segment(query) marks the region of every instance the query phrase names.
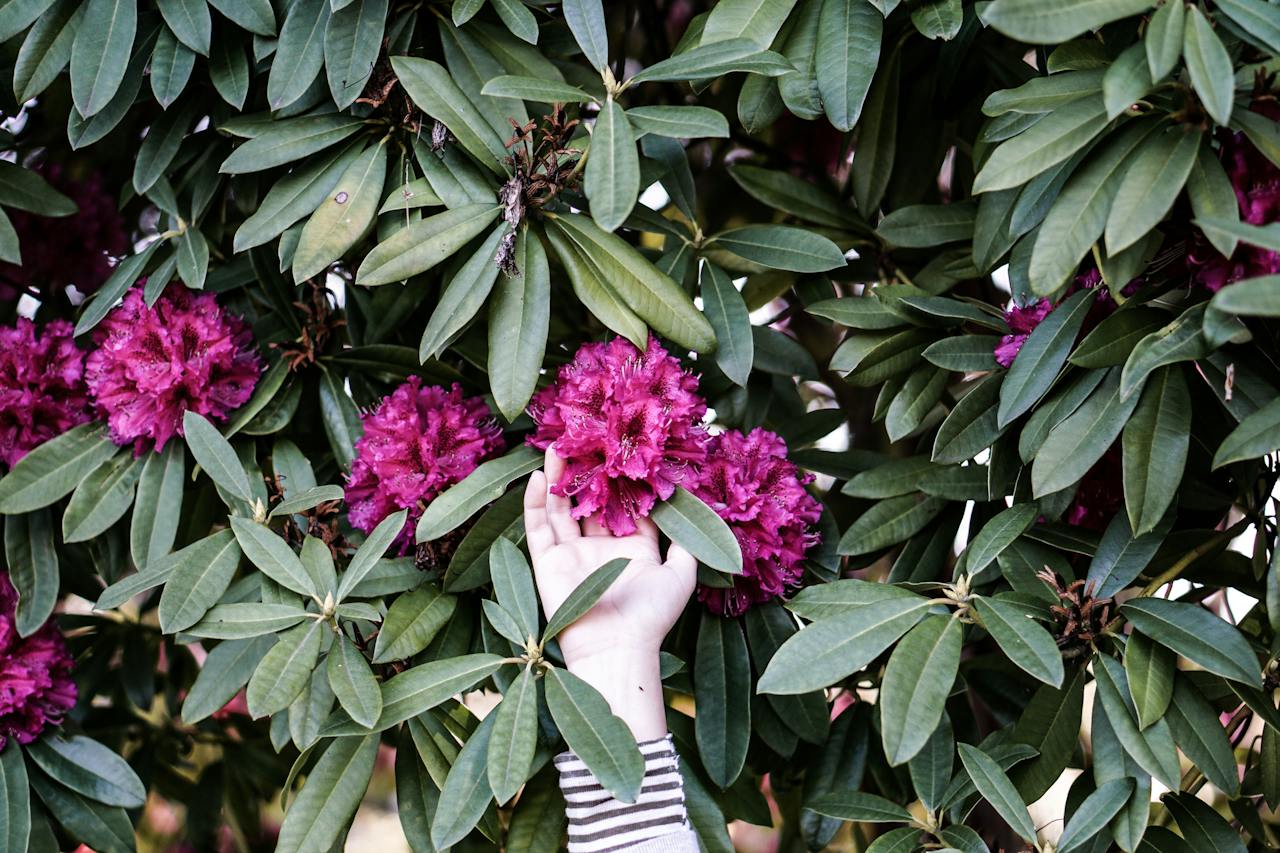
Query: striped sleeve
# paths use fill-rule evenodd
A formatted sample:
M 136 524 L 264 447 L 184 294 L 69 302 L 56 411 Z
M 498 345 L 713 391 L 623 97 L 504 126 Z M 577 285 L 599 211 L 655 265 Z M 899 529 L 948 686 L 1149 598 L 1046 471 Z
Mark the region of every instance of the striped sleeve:
M 639 745 L 645 760 L 645 775 L 637 802 L 629 804 L 616 799 L 606 791 L 582 761 L 571 752 L 561 753 L 555 760 L 566 805 L 568 821 L 568 853 L 609 853 L 626 850 L 630 853 L 698 853 L 698 843 L 689 823 L 685 805 L 683 783 L 672 739 L 669 735 L 661 739 L 644 742 Z

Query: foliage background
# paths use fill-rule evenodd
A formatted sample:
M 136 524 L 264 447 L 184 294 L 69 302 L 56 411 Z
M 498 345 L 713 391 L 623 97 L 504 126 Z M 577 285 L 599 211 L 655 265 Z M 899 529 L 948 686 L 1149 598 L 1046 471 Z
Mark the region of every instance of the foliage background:
M 399 817 L 414 850 L 456 845 L 552 850 L 562 839 L 549 760 L 565 737 L 616 791 L 638 782 L 626 732 L 610 727 L 591 753 L 585 726 L 504 659 L 524 651 L 511 644 L 492 601 L 541 629 L 523 558 L 499 534 L 518 545 L 520 479 L 538 463 L 521 448 L 436 501 L 420 527 L 416 558 L 381 559 L 396 525 L 359 540 L 333 502 L 349 469 L 361 414 L 411 374 L 491 396 L 513 447 L 531 424 L 521 412 L 534 388 L 583 341 L 650 330 L 688 354 L 719 425 L 784 435 L 792 460 L 820 477 L 825 543 L 811 554 L 806 590 L 736 621 L 714 617 L 693 602 L 666 647 L 672 730 L 684 762 L 691 815 L 704 847 L 727 850 L 726 820 L 772 823 L 766 786 L 781 817 L 785 850 L 831 844 L 846 820 L 857 849 L 1050 849 L 1025 810 L 1074 767 L 1058 849 L 1261 850 L 1277 842 L 1271 809 L 1280 798 L 1280 715 L 1273 699 L 1278 624 L 1274 451 L 1280 446 L 1280 371 L 1274 358 L 1280 279 L 1255 275 L 1280 246 L 1271 220 L 1242 222 L 1236 196 L 1280 163 L 1273 71 L 1280 50 L 1280 8 L 1263 0 L 721 0 L 719 3 L 11 0 L 0 6 L 6 157 L 0 169 L 0 259 L 33 265 L 41 250 L 10 222 L 28 212 L 48 218 L 32 233 L 62 233 L 74 206 L 33 170 L 58 163 L 69 175 L 96 175 L 117 198 L 131 247 L 96 293 L 83 301 L 55 280 L 0 310 L 71 319 L 86 346 L 92 329 L 137 278 L 212 292 L 249 322 L 270 366 L 251 401 L 220 430 L 194 428 L 162 458 L 114 451 L 98 427 L 78 428 L 34 453 L 0 480 L 6 563 L 21 596 L 18 621 L 26 634 L 63 602 L 81 699 L 60 739 L 0 753 L 1 849 L 134 849 L 135 823 L 147 844 L 259 846 L 264 802 L 289 802 L 279 849 L 325 850 L 340 845 L 383 744 L 394 746 Z M 379 629 L 410 652 L 373 663 L 373 676 L 340 702 L 328 683 L 329 660 L 379 655 L 348 640 Z M 449 696 L 513 688 L 537 695 L 537 709 L 504 727 L 482 722 Z M 994 361 L 1007 305 L 1058 304 L 1005 370 Z M 288 589 L 303 526 L 329 530 L 340 559 Z M 704 558 L 706 583 L 734 564 L 710 518 L 676 533 Z M 1213 291 L 1197 279 L 1196 257 L 1241 258 L 1249 279 Z M 266 661 L 254 710 L 262 719 L 216 714 Z M 182 827 L 167 837 L 144 817 L 144 795 L 184 809 Z M 181 471 L 181 500 L 135 484 Z M 1254 175 L 1229 171 L 1230 152 L 1247 143 L 1257 154 Z M 209 573 L 211 547 L 232 547 L 234 560 Z

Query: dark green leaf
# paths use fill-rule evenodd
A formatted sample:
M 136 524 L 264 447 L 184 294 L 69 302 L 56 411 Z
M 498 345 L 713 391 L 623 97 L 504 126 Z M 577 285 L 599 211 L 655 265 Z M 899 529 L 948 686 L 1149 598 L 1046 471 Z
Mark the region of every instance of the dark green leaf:
M 706 503 L 678 485 L 671 497 L 654 507 L 650 517 L 662 532 L 700 561 L 711 568 L 731 574 L 740 574 L 743 566 L 741 548 L 729 527 Z
M 881 731 L 886 758 L 892 767 L 908 761 L 923 749 L 941 721 L 947 696 L 955 679 L 960 658 L 962 627 L 960 621 L 950 616 L 931 616 L 910 630 L 897 645 L 888 662 L 880 692 Z
M 644 760 L 627 725 L 612 713 L 605 699 L 586 682 L 565 670 L 553 667 L 546 673 L 546 700 L 552 716 L 571 750 L 585 763 L 602 786 L 622 802 L 635 802 L 640 790 L 644 774 Z
M 291 853 L 329 849 L 343 837 L 365 793 L 373 772 L 379 744 L 378 734 L 335 739 L 309 774 L 301 791 L 291 805 L 282 825 L 276 850 Z
M 1258 661 L 1248 642 L 1236 628 L 1202 607 L 1188 603 L 1157 598 L 1142 597 L 1128 600 L 1120 611 L 1138 630 L 1209 671 L 1230 679 L 1251 685 L 1259 684 L 1260 674 Z
M 701 618 L 694 661 L 694 695 L 698 714 L 694 717 L 699 757 L 711 780 L 722 788 L 728 788 L 738 777 L 744 766 L 751 735 L 751 666 L 745 638 L 738 620 L 721 617 L 705 611 Z
M 982 623 L 1011 661 L 1033 677 L 1053 687 L 1061 687 L 1064 676 L 1062 656 L 1051 634 L 1033 620 L 1027 612 L 1000 599 L 983 596 L 974 599 L 973 604 Z

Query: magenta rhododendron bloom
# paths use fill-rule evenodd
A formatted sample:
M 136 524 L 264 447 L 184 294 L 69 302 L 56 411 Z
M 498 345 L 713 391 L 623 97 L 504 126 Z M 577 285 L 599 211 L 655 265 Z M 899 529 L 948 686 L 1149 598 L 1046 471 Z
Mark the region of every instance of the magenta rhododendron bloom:
M 706 459 L 706 434 L 700 423 L 707 406 L 698 392 L 698 380 L 651 337 L 644 353 L 624 339 L 582 345 L 571 363 L 561 368 L 555 384 L 536 393 L 528 408 L 538 428 L 528 442 L 541 449 L 551 446 L 567 462 L 564 474 L 552 487 L 554 493 L 575 497 L 574 518 L 600 514 L 602 522 L 613 535 L 627 535 L 636 531 L 635 518 L 646 517 L 658 500 L 666 499 Z
M 47 726 L 60 724 L 66 712 L 76 704 L 77 688 L 71 677 L 73 660 L 57 627 L 50 621 L 26 638 L 19 637 L 14 618 L 18 597 L 6 572 L 0 572 L 0 751 L 11 736 L 24 745 L 33 742 Z
M 84 355 L 75 345 L 71 323 L 59 320 L 48 323 L 39 334 L 31 320 L 20 318 L 14 327 L 0 327 L 0 462 L 10 468 L 32 449 L 73 427 L 90 419 L 89 397 L 84 382 Z
M 74 179 L 60 164 L 43 164 L 35 169 L 54 187 L 72 199 L 78 207 L 77 212 L 67 217 L 50 218 L 12 208 L 7 209 L 21 249 L 21 265 L 0 262 L 0 300 L 11 300 L 29 291 L 44 295 L 73 284 L 84 295 L 96 291 L 111 273 L 113 258 L 126 254 L 129 242 L 116 200 L 104 190 L 100 176 L 94 173 L 81 180 Z
M 94 339 L 98 347 L 87 360 L 86 378 L 98 409 L 108 421 L 113 440 L 122 445 L 133 442 L 138 453 L 151 446 L 161 449 L 169 439 L 182 433 L 182 416 L 188 409 L 219 422 L 249 399 L 262 368 L 248 326 L 240 317 L 224 312 L 212 294 L 196 294 L 179 285 L 171 288 L 150 308 L 145 303 L 141 286 L 128 291 L 123 302 L 95 330 Z
M 1053 309 L 1054 305 L 1045 299 L 1037 299 L 1024 306 L 1013 304 L 1006 310 L 1005 319 L 1012 333 L 1003 336 L 994 351 L 996 362 L 1006 368 L 1012 364 L 1026 339 L 1034 329 Z
M 731 430 L 710 438 L 707 459 L 693 491 L 725 520 L 739 542 L 743 557 L 743 574 L 734 578 L 732 588 L 698 587 L 698 598 L 714 612 L 727 616 L 739 616 L 752 605 L 776 599 L 802 581 L 804 553 L 821 539 L 814 528 L 822 513 L 821 504 L 804 488 L 814 477 L 801 473 L 787 458 L 787 445 L 778 435 L 758 427 L 746 435 Z
M 461 387 L 422 386 L 418 376 L 412 376 L 379 404 L 373 412 L 362 415 L 364 434 L 356 443 L 357 454 L 345 488 L 351 525 L 367 533 L 386 517 L 403 508 L 411 510 L 403 530 L 396 541 L 403 555 L 412 546 L 414 528 L 426 505 L 441 492 L 468 476 L 479 464 L 503 451 L 505 444 L 501 430 L 482 397 L 464 397 Z
M 1241 222 L 1261 226 L 1280 221 L 1280 169 L 1254 146 L 1241 131 L 1231 135 L 1221 147 L 1220 156 L 1236 195 Z M 1230 258 L 1225 257 L 1199 235 L 1186 258 L 1194 280 L 1214 293 L 1226 285 L 1242 279 L 1280 273 L 1280 253 L 1241 242 Z M 1280 107 L 1273 101 L 1256 101 L 1251 109 L 1274 121 L 1280 120 Z

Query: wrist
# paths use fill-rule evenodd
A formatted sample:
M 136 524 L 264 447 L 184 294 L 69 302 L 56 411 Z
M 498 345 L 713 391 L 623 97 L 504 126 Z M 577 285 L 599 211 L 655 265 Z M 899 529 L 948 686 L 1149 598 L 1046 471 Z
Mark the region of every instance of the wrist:
M 613 713 L 626 723 L 637 741 L 652 740 L 666 735 L 665 706 L 662 689 L 658 648 L 629 646 L 585 649 L 574 655 L 564 648 L 567 669 L 597 690 L 607 701 Z

